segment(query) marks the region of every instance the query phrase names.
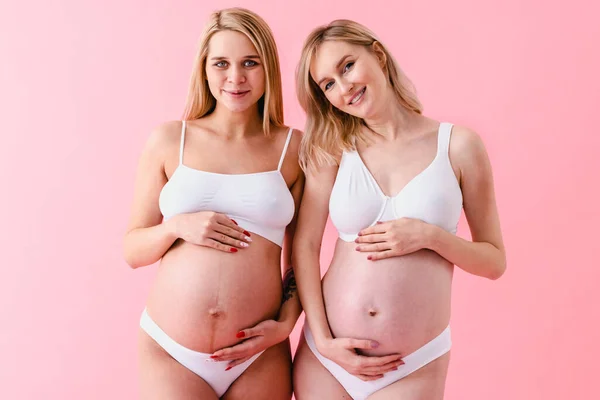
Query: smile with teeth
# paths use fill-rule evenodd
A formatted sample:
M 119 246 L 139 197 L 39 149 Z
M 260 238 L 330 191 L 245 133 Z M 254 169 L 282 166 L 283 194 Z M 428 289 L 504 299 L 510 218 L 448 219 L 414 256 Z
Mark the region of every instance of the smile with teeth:
M 366 90 L 366 87 L 365 87 L 357 93 L 351 100 L 349 103 L 351 105 L 356 104 L 363 96 Z

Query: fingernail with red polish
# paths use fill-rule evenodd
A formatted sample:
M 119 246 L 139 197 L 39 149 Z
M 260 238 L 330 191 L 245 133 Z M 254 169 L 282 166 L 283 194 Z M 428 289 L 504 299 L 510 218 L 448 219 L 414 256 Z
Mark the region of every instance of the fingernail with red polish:
M 230 366 L 226 368 L 225 371 L 227 371 L 231 369 L 233 367 Z
M 210 357 L 211 359 L 215 359 L 219 357 L 218 356 L 212 355 Z
M 238 338 L 244 338 L 246 336 L 245 333 L 246 332 L 241 331 L 237 333 L 236 336 Z
M 238 249 L 236 248 L 230 248 L 230 252 L 234 253 L 238 251 Z
M 372 256 L 369 255 L 367 258 L 368 260 L 372 260 Z
M 238 224 L 235 220 L 231 219 L 231 220 L 235 225 L 239 225 Z
M 360 246 L 358 246 L 354 249 L 357 251 L 361 250 L 360 249 Z
M 247 231 L 242 232 L 247 236 L 250 236 L 250 233 Z

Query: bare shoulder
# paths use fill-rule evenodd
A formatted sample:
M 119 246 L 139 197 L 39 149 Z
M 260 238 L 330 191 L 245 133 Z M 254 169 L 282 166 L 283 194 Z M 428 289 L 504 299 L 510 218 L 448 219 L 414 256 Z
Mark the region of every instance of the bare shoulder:
M 449 150 L 450 157 L 452 162 L 457 164 L 459 168 L 463 171 L 467 168 L 481 166 L 481 163 L 487 163 L 488 158 L 484 143 L 479 134 L 470 128 L 462 126 L 453 126 Z
M 168 121 L 156 126 L 151 132 L 148 139 L 146 147 L 147 151 L 157 152 L 162 153 L 166 151 L 168 152 L 174 145 L 178 145 L 181 137 L 182 123 L 181 121 Z

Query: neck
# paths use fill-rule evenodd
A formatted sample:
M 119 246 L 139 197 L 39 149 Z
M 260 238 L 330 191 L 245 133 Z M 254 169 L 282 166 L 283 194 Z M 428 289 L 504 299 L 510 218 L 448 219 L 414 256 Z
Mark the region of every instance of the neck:
M 412 111 L 407 109 L 397 101 L 394 94 L 390 91 L 387 101 L 383 102 L 384 106 L 380 109 L 378 113 L 370 118 L 364 120 L 370 131 L 381 136 L 387 140 L 393 140 L 409 131 L 415 119 L 416 114 Z
M 217 103 L 216 107 L 211 116 L 222 130 L 224 135 L 231 138 L 237 138 L 256 134 L 258 132 L 262 133 L 262 121 L 259 114 L 258 104 L 255 105 L 241 112 L 234 112 L 228 109 L 228 108 Z

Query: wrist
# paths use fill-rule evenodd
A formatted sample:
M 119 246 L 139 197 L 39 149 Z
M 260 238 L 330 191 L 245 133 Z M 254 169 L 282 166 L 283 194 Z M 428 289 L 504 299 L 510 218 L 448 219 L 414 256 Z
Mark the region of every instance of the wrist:
M 422 248 L 428 249 L 436 252 L 436 244 L 438 241 L 440 230 L 438 226 L 430 224 L 423 222 L 422 231 Z
M 176 215 L 171 218 L 163 222 L 163 226 L 165 230 L 166 235 L 171 239 L 175 240 L 179 238 L 179 233 L 178 235 L 179 228 L 178 230 L 179 226 L 180 215 Z

